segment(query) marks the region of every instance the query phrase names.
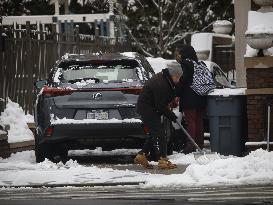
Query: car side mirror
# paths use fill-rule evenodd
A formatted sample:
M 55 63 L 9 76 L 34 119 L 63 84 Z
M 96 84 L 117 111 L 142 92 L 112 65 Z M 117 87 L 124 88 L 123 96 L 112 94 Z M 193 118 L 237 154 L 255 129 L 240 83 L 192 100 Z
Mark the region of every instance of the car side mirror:
M 34 85 L 36 89 L 41 90 L 43 87 L 47 82 L 47 80 L 39 80 L 40 81 L 36 81 L 34 84 Z

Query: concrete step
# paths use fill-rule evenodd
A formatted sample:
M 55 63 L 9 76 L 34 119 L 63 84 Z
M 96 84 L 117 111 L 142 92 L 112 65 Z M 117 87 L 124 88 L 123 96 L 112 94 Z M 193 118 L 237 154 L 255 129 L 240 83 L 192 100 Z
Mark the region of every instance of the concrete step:
M 11 153 L 20 152 L 18 151 L 34 150 L 35 146 L 35 144 L 34 140 L 29 140 L 31 141 L 26 141 L 13 143 L 9 143 L 10 151 Z

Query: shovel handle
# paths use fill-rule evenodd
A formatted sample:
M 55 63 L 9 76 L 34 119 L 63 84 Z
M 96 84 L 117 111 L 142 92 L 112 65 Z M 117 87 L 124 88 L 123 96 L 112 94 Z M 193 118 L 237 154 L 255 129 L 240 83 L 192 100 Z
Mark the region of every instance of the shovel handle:
M 186 135 L 188 138 L 192 143 L 198 150 L 200 153 L 203 153 L 201 149 L 200 148 L 189 134 L 186 130 L 181 124 L 180 121 L 179 123 L 177 119 L 176 122 L 182 130 Z

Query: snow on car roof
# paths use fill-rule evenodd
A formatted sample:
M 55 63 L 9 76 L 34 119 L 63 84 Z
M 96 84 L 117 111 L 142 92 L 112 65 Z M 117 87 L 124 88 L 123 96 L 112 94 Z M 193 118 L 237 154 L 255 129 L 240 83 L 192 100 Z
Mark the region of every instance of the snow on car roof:
M 133 59 L 138 58 L 138 55 L 136 53 L 130 52 L 127 52 L 123 53 L 99 53 L 81 54 L 68 54 L 68 53 L 63 56 L 62 55 L 62 60 L 75 60 L 79 61 L 94 60 L 116 60 L 129 59 Z

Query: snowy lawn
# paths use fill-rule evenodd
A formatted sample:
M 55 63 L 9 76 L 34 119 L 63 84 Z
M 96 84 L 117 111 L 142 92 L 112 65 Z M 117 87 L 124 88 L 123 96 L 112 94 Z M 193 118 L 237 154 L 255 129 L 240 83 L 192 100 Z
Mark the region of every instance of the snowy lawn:
M 118 170 L 111 168 L 103 168 L 93 165 L 87 166 L 78 164 L 77 161 L 70 160 L 66 164 L 60 163 L 56 164 L 47 160 L 41 163 L 36 163 L 35 158 L 34 151 L 26 151 L 14 154 L 10 158 L 4 159 L 0 159 L 0 186 L 18 186 L 44 184 L 79 184 L 102 183 L 140 182 L 144 182 L 139 187 L 148 188 L 154 187 L 161 188 L 208 186 L 254 184 L 266 184 L 273 183 L 273 152 L 269 152 L 259 149 L 242 158 L 238 157 L 224 157 L 215 154 L 206 164 L 201 164 L 196 160 L 192 154 L 188 155 L 177 153 L 169 157 L 171 161 L 179 165 L 190 164 L 184 173 L 166 175 L 162 174 L 156 174 L 146 173 L 129 170 Z M 98 154 L 101 150 L 89 151 L 94 154 Z M 125 153 L 125 150 L 113 152 L 116 154 Z

